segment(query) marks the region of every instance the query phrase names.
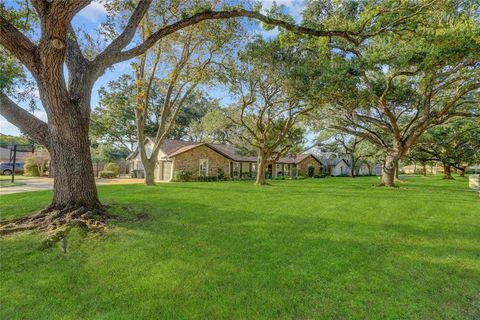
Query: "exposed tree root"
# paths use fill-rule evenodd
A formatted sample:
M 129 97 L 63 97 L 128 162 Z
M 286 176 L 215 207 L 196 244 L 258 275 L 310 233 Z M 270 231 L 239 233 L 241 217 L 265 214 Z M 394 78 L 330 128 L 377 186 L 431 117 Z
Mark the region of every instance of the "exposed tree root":
M 59 209 L 57 208 L 47 208 L 31 216 L 16 219 L 8 221 L 0 222 L 0 235 L 5 235 L 27 230 L 38 230 L 45 231 L 47 236 L 47 240 L 52 241 L 57 241 L 63 238 L 72 227 L 78 227 L 84 231 L 103 232 L 106 227 L 106 223 L 109 218 L 104 209 L 90 210 L 84 207 L 74 209 L 70 208 Z

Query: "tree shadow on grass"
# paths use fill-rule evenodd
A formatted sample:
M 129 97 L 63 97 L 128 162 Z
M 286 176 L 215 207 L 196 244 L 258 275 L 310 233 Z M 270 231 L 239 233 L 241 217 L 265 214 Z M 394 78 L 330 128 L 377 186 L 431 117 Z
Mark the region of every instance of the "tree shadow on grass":
M 73 243 L 75 249 L 64 259 L 58 259 L 52 249 L 39 263 L 17 265 L 25 254 L 38 255 L 13 238 L 8 245 L 9 263 L 1 269 L 7 275 L 37 274 L 28 285 L 23 281 L 10 292 L 29 293 L 30 313 L 34 313 L 44 300 L 54 301 L 49 316 L 81 316 L 108 315 L 112 317 L 135 315 L 141 318 L 159 316 L 185 318 L 400 318 L 474 317 L 479 312 L 471 302 L 478 298 L 479 274 L 475 270 L 479 256 L 479 234 L 460 223 L 446 226 L 417 226 L 401 222 L 379 223 L 367 215 L 362 223 L 309 212 L 304 213 L 287 211 L 273 215 L 267 207 L 253 208 L 221 207 L 213 201 L 191 201 L 183 199 L 180 206 L 176 195 L 164 194 L 158 204 L 146 201 L 125 210 L 128 201 L 114 203 L 113 210 L 130 218 L 141 212 L 148 212 L 148 221 L 113 220 L 111 232 L 96 242 Z M 21 303 L 4 296 L 4 304 Z M 66 287 L 61 290 L 49 289 L 60 283 Z M 73 284 L 57 280 L 61 277 L 73 280 Z M 6 290 L 15 283 L 9 282 Z

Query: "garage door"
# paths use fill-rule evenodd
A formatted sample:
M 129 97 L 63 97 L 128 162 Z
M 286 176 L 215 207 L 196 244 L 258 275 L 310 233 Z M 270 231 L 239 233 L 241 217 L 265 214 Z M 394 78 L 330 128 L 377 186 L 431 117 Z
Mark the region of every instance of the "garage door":
M 170 161 L 164 161 L 163 163 L 162 161 L 163 169 L 162 167 L 163 176 L 162 180 L 167 181 L 169 181 L 171 178 L 171 174 L 172 162 Z

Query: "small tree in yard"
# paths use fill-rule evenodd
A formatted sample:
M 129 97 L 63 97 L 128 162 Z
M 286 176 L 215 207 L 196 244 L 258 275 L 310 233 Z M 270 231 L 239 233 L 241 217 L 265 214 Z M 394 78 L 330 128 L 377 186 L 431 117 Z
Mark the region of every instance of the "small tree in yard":
M 256 185 L 265 185 L 265 174 L 267 162 L 276 160 L 287 153 L 293 146 L 301 142 L 303 138 L 303 131 L 298 125 L 298 118 L 312 109 L 302 102 L 299 97 L 289 93 L 289 70 L 293 61 L 291 54 L 280 47 L 277 41 L 267 42 L 258 40 L 247 47 L 245 52 L 240 55 L 238 61 L 231 62 L 223 76 L 237 100 L 236 104 L 227 111 L 227 116 L 236 126 L 239 146 L 244 148 L 246 152 L 255 152 L 257 156 L 257 170 Z
M 130 153 L 135 149 L 136 139 L 136 134 L 135 117 L 132 106 L 134 99 L 134 89 L 132 76 L 127 75 L 122 75 L 117 80 L 108 82 L 108 88 L 102 87 L 98 91 L 100 100 L 98 105 L 93 111 L 91 116 L 90 131 L 90 135 L 91 141 L 101 142 L 128 149 Z
M 231 21 L 230 23 L 210 22 L 192 27 L 178 32 L 174 36 L 160 42 L 145 54 L 139 57 L 134 65 L 136 94 L 135 113 L 137 132 L 137 143 L 145 173 L 145 185 L 154 185 L 154 172 L 160 147 L 169 134 L 170 130 L 174 126 L 177 115 L 194 92 L 195 88 L 201 83 L 207 83 L 211 78 L 212 64 L 220 62 L 225 51 L 228 51 L 227 44 L 231 42 L 237 25 Z M 152 106 L 151 94 L 154 89 L 161 98 L 161 105 L 157 107 L 157 113 L 158 125 L 151 149 L 146 147 L 145 125 Z M 145 41 L 150 35 L 149 33 L 159 21 L 171 19 L 171 7 L 169 9 L 154 16 L 150 15 L 145 18 L 140 28 Z

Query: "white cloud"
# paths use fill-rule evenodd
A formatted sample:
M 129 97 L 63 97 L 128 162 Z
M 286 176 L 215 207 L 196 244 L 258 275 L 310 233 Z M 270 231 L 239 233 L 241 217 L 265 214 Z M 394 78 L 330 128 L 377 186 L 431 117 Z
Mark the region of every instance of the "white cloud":
M 93 22 L 97 22 L 101 19 L 107 14 L 107 10 L 103 4 L 97 1 L 92 1 L 92 3 L 87 6 L 78 13 L 78 15 L 89 20 Z

